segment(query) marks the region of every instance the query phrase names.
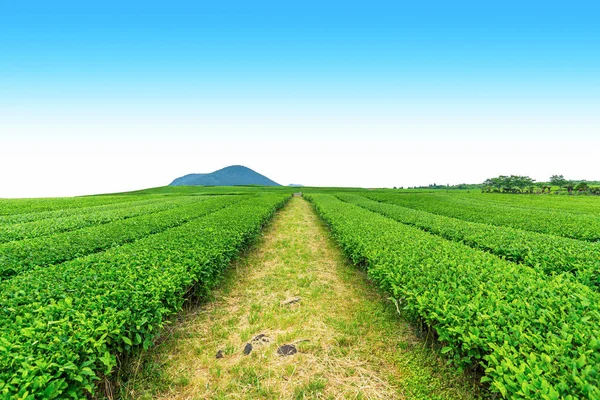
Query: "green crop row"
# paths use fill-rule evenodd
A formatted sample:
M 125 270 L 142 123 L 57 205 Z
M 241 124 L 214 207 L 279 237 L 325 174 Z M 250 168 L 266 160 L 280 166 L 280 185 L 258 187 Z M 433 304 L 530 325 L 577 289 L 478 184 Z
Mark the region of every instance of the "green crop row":
M 0 232 L 0 243 L 2 243 L 50 235 L 56 233 L 75 230 L 91 226 L 109 223 L 115 221 L 153 213 L 177 207 L 197 201 L 196 197 L 181 197 L 176 199 L 160 200 L 152 203 L 119 208 L 111 210 L 82 213 L 63 218 L 47 219 L 25 223 L 9 225 L 3 226 Z
M 0 226 L 5 225 L 25 223 L 47 219 L 53 219 L 69 217 L 74 215 L 95 212 L 114 210 L 132 206 L 148 204 L 163 200 L 167 201 L 170 199 L 166 197 L 152 197 L 148 198 L 139 196 L 134 199 L 123 202 L 93 205 L 86 207 L 70 208 L 48 211 L 33 212 L 7 215 L 0 216 Z
M 25 399 L 81 398 L 94 392 L 98 380 L 112 372 L 116 365 L 117 355 L 124 356 L 138 347 L 146 348 L 152 344 L 167 317 L 180 310 L 186 296 L 194 288 L 201 296 L 217 283 L 221 272 L 249 241 L 260 233 L 262 227 L 289 197 L 284 195 L 265 195 L 251 198 L 178 227 L 108 251 L 18 276 L 0 284 L 0 397 Z
M 511 261 L 522 263 L 549 275 L 559 274 L 565 272 L 572 273 L 578 281 L 590 287 L 596 291 L 600 290 L 600 243 L 594 243 L 510 228 L 471 222 L 386 203 L 377 202 L 358 195 L 340 193 L 336 196 L 342 200 L 381 214 L 402 223 L 411 225 L 453 241 L 460 242 L 471 247 L 487 251 Z
M 330 195 L 310 195 L 317 211 L 330 227 L 336 240 L 354 262 L 366 265 L 370 277 L 398 301 L 406 315 L 420 320 L 434 332 L 443 346 L 442 351 L 460 366 L 479 364 L 485 371 L 484 381 L 489 382 L 492 390 L 508 398 L 565 399 L 600 399 L 599 369 L 600 365 L 600 297 L 589 288 L 561 275 L 551 278 L 523 265 L 508 262 L 490 254 L 436 236 L 340 200 Z
M 568 196 L 545 196 L 529 195 L 525 196 L 508 194 L 487 193 L 485 194 L 472 194 L 460 196 L 454 196 L 447 194 L 437 195 L 440 197 L 445 197 L 462 205 L 463 203 L 496 207 L 506 207 L 507 210 L 514 209 L 518 211 L 550 213 L 560 213 L 567 216 L 598 218 L 598 204 L 593 207 L 581 207 L 584 205 L 574 202 L 575 198 Z M 526 198 L 528 197 L 537 197 L 548 200 L 533 203 L 529 202 L 519 201 L 520 198 Z M 591 196 L 589 198 L 598 202 L 598 198 Z M 556 202 L 560 198 L 567 200 L 562 202 Z M 501 197 L 510 197 L 507 199 L 501 199 Z M 592 206 L 593 202 L 587 205 Z
M 507 206 L 500 204 L 485 203 L 470 201 L 462 196 L 447 196 L 432 194 L 398 194 L 373 192 L 364 195 L 375 200 L 426 211 L 436 214 L 448 216 L 473 222 L 477 222 L 500 226 L 506 226 L 536 232 L 589 241 L 600 241 L 600 216 L 577 214 L 571 214 L 567 212 L 520 208 Z
M 151 214 L 116 221 L 111 223 L 53 235 L 14 242 L 0 244 L 0 281 L 7 279 L 37 267 L 44 267 L 52 264 L 56 264 L 140 239 L 149 235 L 158 233 L 177 226 L 247 198 L 239 196 L 218 196 L 202 197 L 193 197 L 194 203 Z
M 469 193 L 463 198 L 484 202 L 488 202 L 518 207 L 552 210 L 569 213 L 586 214 L 593 214 L 598 215 L 600 212 L 600 199 L 593 196 L 568 196 L 546 195 L 517 195 L 489 193 Z
M 16 199 L 0 199 L 0 216 L 6 216 L 27 213 L 79 208 L 100 205 L 114 204 L 122 202 L 128 202 L 140 199 L 140 196 L 128 195 L 112 195 L 108 196 L 101 196 L 79 197 L 71 198 L 67 197 L 63 198 L 38 198 Z

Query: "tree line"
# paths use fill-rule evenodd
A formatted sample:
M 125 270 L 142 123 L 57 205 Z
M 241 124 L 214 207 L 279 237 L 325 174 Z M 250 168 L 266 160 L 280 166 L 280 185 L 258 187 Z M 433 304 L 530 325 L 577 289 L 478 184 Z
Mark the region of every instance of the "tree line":
M 583 180 L 571 180 L 567 179 L 562 175 L 552 175 L 548 182 L 537 182 L 529 176 L 509 175 L 509 176 L 501 175 L 497 177 L 487 179 L 483 182 L 482 192 L 489 192 L 518 193 L 550 193 L 552 188 L 556 187 L 566 189 L 570 195 L 575 191 L 579 193 L 583 192 L 593 194 L 600 194 L 600 187 L 592 187 L 593 184 L 598 184 L 598 182 L 591 182 Z

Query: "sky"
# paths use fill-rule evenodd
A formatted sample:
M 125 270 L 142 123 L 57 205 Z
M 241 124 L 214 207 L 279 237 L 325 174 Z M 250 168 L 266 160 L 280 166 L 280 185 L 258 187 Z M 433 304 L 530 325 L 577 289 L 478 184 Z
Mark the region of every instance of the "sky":
M 179 175 L 210 172 L 234 164 L 245 165 L 280 183 L 321 186 L 385 187 L 436 184 L 476 183 L 501 174 L 528 175 L 539 181 L 559 173 L 570 179 L 600 180 L 600 3 L 596 1 L 326 1 L 278 2 L 250 1 L 4 1 L 0 0 L 0 197 L 46 197 L 115 192 L 167 185 Z

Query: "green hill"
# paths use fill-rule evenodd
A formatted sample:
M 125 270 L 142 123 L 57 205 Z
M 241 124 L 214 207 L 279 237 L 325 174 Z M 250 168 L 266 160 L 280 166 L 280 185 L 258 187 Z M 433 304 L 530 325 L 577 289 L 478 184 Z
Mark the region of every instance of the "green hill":
M 211 173 L 201 174 L 189 174 L 175 179 L 169 186 L 230 186 L 249 185 L 272 186 L 281 186 L 281 185 L 247 167 L 238 165 L 229 166 Z

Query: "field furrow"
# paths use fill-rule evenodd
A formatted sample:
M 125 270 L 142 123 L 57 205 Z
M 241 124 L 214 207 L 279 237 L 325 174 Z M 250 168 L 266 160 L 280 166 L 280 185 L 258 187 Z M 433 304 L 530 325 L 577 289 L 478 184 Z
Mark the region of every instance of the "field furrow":
M 273 219 L 261 237 L 251 249 L 235 262 L 209 301 L 193 305 L 186 309 L 156 347 L 137 358 L 128 369 L 127 380 L 115 386 L 113 393 L 127 399 L 183 400 L 188 399 L 362 399 L 382 400 L 399 399 L 478 400 L 486 389 L 476 385 L 469 376 L 446 364 L 441 358 L 406 320 L 398 316 L 395 306 L 351 264 L 329 236 L 329 232 L 319 219 L 310 203 L 300 198 L 293 198 Z M 277 353 L 278 346 L 296 342 L 297 353 L 284 358 Z M 242 349 L 258 335 L 263 335 L 264 341 L 254 342 L 251 353 L 245 356 Z M 223 358 L 214 357 L 219 349 L 223 352 Z M 285 305 L 290 298 L 300 301 Z

